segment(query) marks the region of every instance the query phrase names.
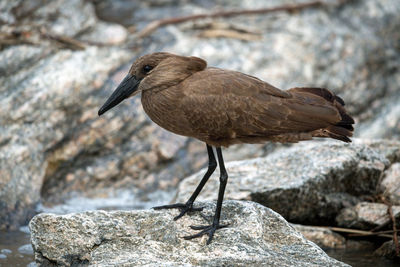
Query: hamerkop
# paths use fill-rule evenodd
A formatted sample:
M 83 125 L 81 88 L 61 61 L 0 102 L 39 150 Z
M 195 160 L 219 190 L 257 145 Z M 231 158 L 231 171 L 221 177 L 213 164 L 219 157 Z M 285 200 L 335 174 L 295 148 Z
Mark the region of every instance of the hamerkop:
M 192 206 L 196 198 L 217 166 L 217 163 L 212 146 L 216 148 L 217 158 L 220 169 L 220 183 L 216 208 L 212 223 L 204 226 L 190 226 L 195 230 L 200 230 L 197 234 L 185 237 L 186 240 L 208 234 L 207 244 L 211 243 L 215 230 L 228 226 L 219 224 L 224 193 L 228 177 L 224 164 L 221 147 L 244 143 L 262 143 L 267 141 L 280 142 L 295 142 L 312 139 L 312 137 L 327 137 L 349 142 L 352 135 L 354 120 L 346 113 L 343 100 L 325 88 L 294 88 L 283 91 L 255 77 L 235 71 L 221 69 L 207 66 L 206 60 L 196 57 L 180 56 L 168 53 L 159 52 L 140 57 L 134 62 L 125 78 L 97 113 L 101 115 L 127 98 L 142 92 L 141 100 L 144 110 L 153 121 L 163 128 L 176 134 L 196 138 L 206 143 L 209 161 L 207 171 L 194 192 L 187 202 L 155 207 L 155 209 L 180 209 L 180 214 L 173 219 L 178 219 L 188 212 L 202 210 Z

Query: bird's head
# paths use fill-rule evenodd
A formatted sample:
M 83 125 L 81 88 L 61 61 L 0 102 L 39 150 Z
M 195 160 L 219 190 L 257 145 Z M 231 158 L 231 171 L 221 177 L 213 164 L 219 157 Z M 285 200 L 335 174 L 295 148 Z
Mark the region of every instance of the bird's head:
M 140 57 L 133 63 L 127 75 L 103 105 L 98 112 L 99 116 L 117 105 L 125 99 L 135 95 L 141 91 L 154 90 L 164 90 L 179 83 L 194 73 L 202 70 L 206 68 L 207 64 L 205 60 L 195 57 L 185 57 L 163 52 L 157 52 Z

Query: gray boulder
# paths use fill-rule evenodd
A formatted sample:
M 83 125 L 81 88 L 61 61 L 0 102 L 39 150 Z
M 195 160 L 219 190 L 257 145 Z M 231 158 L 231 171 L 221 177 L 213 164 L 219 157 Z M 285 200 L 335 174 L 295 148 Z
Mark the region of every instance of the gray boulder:
M 181 237 L 192 233 L 189 225 L 201 225 L 207 223 L 203 217 L 198 214 L 184 217 L 178 221 L 173 221 L 173 217 L 177 215 L 177 211 L 155 211 L 151 210 L 133 211 L 117 211 L 113 212 L 97 211 L 65 215 L 41 214 L 34 217 L 30 223 L 30 227 L 32 235 L 32 243 L 35 253 L 36 262 L 43 265 L 60 266 L 69 266 L 73 265 L 86 266 L 228 266 L 255 266 L 259 265 L 278 266 L 348 266 L 329 257 L 315 244 L 307 240 L 284 220 L 281 216 L 271 210 L 253 202 L 239 201 L 226 201 L 224 205 L 222 215 L 223 222 L 229 222 L 231 226 L 217 231 L 211 244 L 205 245 L 206 237 L 187 241 Z M 206 208 L 203 212 L 207 215 L 213 214 L 215 207 L 215 203 L 200 203 Z
M 42 187 L 53 177 L 58 166 L 70 165 L 71 157 L 89 153 L 87 145 L 96 142 L 95 129 L 91 130 L 91 135 L 84 129 L 96 115 L 96 107 L 101 103 L 100 90 L 110 74 L 109 73 L 131 58 L 131 54 L 121 49 L 91 46 L 79 51 L 73 51 L 69 49 L 60 49 L 52 40 L 40 37 L 40 32 L 44 27 L 47 33 L 62 34 L 72 38 L 85 30 L 90 30 L 97 22 L 93 6 L 83 1 L 65 1 L 57 0 L 41 5 L 33 1 L 8 1 L 1 3 L 7 5 L 9 22 L 19 20 L 17 24 L 0 26 L 4 32 L 30 32 L 29 40 L 15 40 L 16 45 L 6 46 L 0 52 L 0 121 L 0 229 L 15 228 L 22 224 L 26 224 L 35 211 L 35 207 L 40 200 Z M 57 151 L 64 143 L 68 143 L 70 139 L 75 139 L 75 143 L 79 143 L 79 147 L 69 146 L 67 158 L 63 158 Z
M 388 224 L 391 220 L 388 211 L 388 206 L 382 203 L 377 203 L 361 202 L 354 206 L 343 209 L 339 214 L 336 219 L 337 224 L 344 227 L 351 228 L 371 230 L 375 227 Z M 393 217 L 399 217 L 400 213 L 400 206 L 392 206 Z
M 225 198 L 230 199 L 243 199 L 255 201 L 273 209 L 291 222 L 300 222 L 304 224 L 311 224 L 332 223 L 340 210 L 345 207 L 350 207 L 359 202 L 362 196 L 376 194 L 381 175 L 391 164 L 390 159 L 398 159 L 400 151 L 400 143 L 393 141 L 370 142 L 364 143 L 361 139 L 352 144 L 346 144 L 338 142 L 311 142 L 299 144 L 290 148 L 279 150 L 263 158 L 233 162 L 228 163 L 226 167 L 229 175 Z M 176 197 L 173 202 L 183 202 L 187 200 L 196 187 L 206 170 L 202 170 L 182 181 L 178 189 Z M 200 201 L 217 199 L 218 171 L 210 179 L 199 196 Z

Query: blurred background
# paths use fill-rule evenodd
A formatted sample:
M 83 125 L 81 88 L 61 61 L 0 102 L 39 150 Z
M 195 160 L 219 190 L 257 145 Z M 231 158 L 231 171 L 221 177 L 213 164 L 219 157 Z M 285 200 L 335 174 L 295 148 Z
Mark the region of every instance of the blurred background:
M 126 74 L 132 62 L 141 55 L 158 51 L 202 57 L 211 66 L 236 70 L 256 76 L 284 90 L 297 86 L 325 87 L 340 95 L 346 102 L 346 109 L 356 118 L 355 137 L 363 139 L 383 139 L 398 140 L 400 136 L 400 4 L 398 0 L 351 0 L 347 1 L 259 0 L 155 0 L 145 1 L 123 0 L 53 0 L 0 0 L 0 266 L 25 266 L 34 260 L 29 243 L 28 222 L 36 214 L 42 212 L 66 213 L 94 209 L 140 209 L 168 203 L 172 199 L 181 180 L 204 167 L 207 162 L 205 147 L 201 142 L 168 133 L 150 121 L 143 111 L 139 97 L 131 98 L 101 117 L 96 116 L 98 109 Z M 264 156 L 282 146 L 278 144 L 238 145 L 225 150 L 226 161 L 241 160 Z M 190 17 L 179 22 L 176 18 L 231 10 L 265 10 L 257 14 L 240 14 L 236 16 L 219 16 L 197 19 Z M 145 30 L 149 24 L 161 19 L 154 31 Z M 274 7 L 284 7 L 276 12 L 265 9 Z

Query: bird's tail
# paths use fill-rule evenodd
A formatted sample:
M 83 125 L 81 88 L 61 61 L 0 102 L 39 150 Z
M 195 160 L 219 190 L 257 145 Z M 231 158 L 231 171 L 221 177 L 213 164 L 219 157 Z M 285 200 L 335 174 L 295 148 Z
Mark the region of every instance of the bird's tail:
M 340 140 L 346 142 L 351 142 L 350 138 L 353 134 L 354 127 L 353 129 L 354 120 L 346 111 L 344 107 L 345 103 L 344 103 L 343 99 L 326 89 L 322 88 L 293 88 L 289 90 L 293 93 L 298 92 L 302 93 L 306 93 L 316 95 L 323 98 L 333 104 L 337 109 L 341 117 L 341 120 L 335 124 L 327 126 L 326 128 L 316 130 L 312 132 L 312 136 L 317 137 L 328 137 Z

